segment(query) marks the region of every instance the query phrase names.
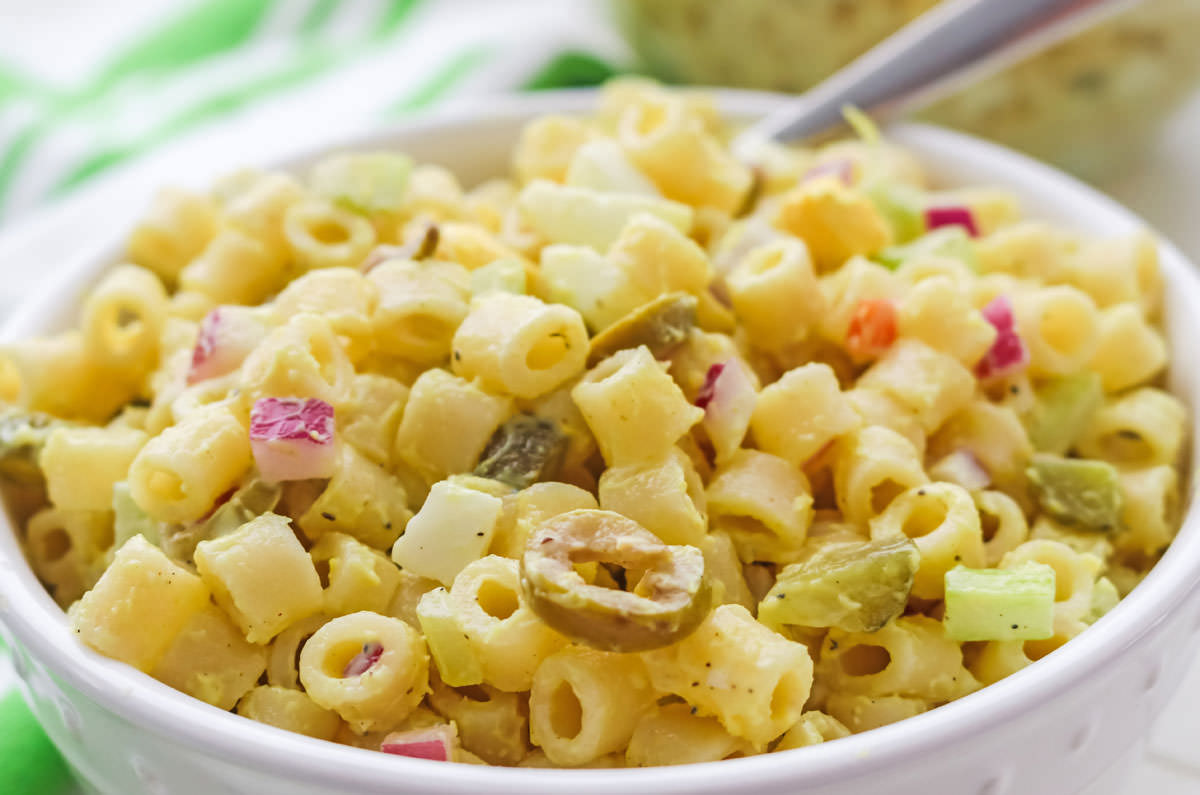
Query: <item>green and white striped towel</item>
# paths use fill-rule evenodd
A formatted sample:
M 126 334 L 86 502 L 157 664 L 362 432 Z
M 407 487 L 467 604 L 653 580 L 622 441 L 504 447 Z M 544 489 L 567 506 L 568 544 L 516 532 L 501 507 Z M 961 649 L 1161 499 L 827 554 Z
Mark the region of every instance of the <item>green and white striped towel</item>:
M 123 164 L 166 143 L 215 125 L 235 124 L 259 134 L 285 135 L 300 128 L 376 120 L 424 108 L 454 95 L 598 83 L 628 58 L 600 0 L 126 0 L 116 3 L 80 3 L 76 0 L 0 0 L 0 225 L 34 206 L 70 191 L 117 164 Z

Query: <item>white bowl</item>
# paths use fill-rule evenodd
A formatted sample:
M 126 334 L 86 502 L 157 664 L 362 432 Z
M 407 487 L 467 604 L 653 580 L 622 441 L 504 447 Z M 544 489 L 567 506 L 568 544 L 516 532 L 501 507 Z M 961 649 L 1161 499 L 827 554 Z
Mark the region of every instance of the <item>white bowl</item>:
M 887 792 L 891 795 L 1054 795 L 1115 790 L 1114 764 L 1135 750 L 1193 658 L 1200 626 L 1200 517 L 1189 509 L 1184 527 L 1161 562 L 1127 599 L 1079 638 L 1023 671 L 954 703 L 896 724 L 812 748 L 694 766 L 629 770 L 557 770 L 499 769 L 412 760 L 322 742 L 252 722 L 204 704 L 84 647 L 74 639 L 61 612 L 34 578 L 7 523 L 0 531 L 0 628 L 11 646 L 26 697 L 50 735 L 82 777 L 103 793 L 196 793 L 444 793 L 519 792 L 534 795 L 610 795 L 615 792 L 695 795 L 743 790 L 761 795 L 801 792 L 811 795 Z M 1002 185 L 1019 195 L 1031 215 L 1088 233 L 1111 235 L 1132 231 L 1145 224 L 1112 201 L 1066 176 L 996 146 L 938 129 L 912 126 L 894 129 L 894 138 L 917 153 L 938 183 Z M 544 112 L 583 110 L 594 95 L 573 92 L 484 101 L 347 140 L 331 140 L 325 149 L 395 146 L 422 160 L 451 165 L 467 183 L 505 171 L 508 151 L 523 121 Z M 1159 249 L 1167 282 L 1166 332 L 1175 354 L 1169 386 L 1198 415 L 1200 367 L 1184 355 L 1200 335 L 1200 282 L 1190 262 L 1165 243 Z M 61 271 L 56 284 L 0 330 L 5 341 L 62 328 L 71 321 L 79 295 L 117 255 L 112 247 L 91 249 Z M 739 117 L 754 117 L 778 106 L 779 96 L 724 91 L 719 98 L 724 111 Z M 312 156 L 292 159 L 285 166 L 303 166 Z

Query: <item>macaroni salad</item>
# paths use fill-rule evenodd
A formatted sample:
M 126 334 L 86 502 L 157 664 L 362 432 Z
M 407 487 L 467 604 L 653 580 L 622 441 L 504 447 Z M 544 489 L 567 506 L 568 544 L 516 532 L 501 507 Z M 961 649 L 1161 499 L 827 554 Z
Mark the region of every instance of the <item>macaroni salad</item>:
M 1070 642 L 1135 587 L 1175 534 L 1186 409 L 1160 386 L 1168 356 L 1159 323 L 1162 288 L 1153 238 L 1092 239 L 1028 218 L 1002 189 L 932 187 L 915 159 L 851 113 L 860 137 L 809 150 L 764 146 L 751 167 L 729 154 L 730 131 L 706 96 L 627 79 L 606 86 L 594 117 L 544 116 L 526 125 L 512 153 L 512 174 L 465 190 L 449 171 L 389 151 L 331 154 L 305 175 L 240 171 L 203 194 L 165 190 L 129 238 L 127 261 L 107 271 L 83 303 L 77 328 L 0 350 L 0 477 L 30 561 L 83 643 L 215 707 L 317 738 L 424 759 L 521 766 L 645 766 L 707 761 L 809 746 L 914 716 L 999 680 Z

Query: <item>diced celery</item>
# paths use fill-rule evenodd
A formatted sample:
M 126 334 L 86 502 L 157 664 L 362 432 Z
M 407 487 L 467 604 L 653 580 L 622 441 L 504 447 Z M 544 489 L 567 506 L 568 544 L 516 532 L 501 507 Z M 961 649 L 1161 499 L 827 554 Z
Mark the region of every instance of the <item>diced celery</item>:
M 1031 442 L 1036 450 L 1060 455 L 1066 453 L 1085 429 L 1092 415 L 1104 400 L 1100 376 L 1090 370 L 1073 375 L 1050 379 L 1035 389 L 1036 399 L 1033 407 L 1025 418 L 1025 425 Z
M 959 260 L 974 270 L 978 270 L 978 261 L 974 246 L 967 232 L 961 226 L 946 226 L 925 234 L 906 244 L 889 246 L 876 253 L 873 259 L 888 268 L 894 270 L 907 261 L 915 257 L 925 255 L 935 255 Z
M 914 543 L 906 537 L 866 542 L 834 542 L 810 545 L 806 557 L 784 568 L 758 607 L 758 620 L 769 626 L 796 625 L 810 627 L 835 627 L 852 632 L 873 632 L 903 611 L 920 561 L 920 555 Z
M 493 292 L 507 292 L 517 294 L 525 294 L 527 290 L 526 273 L 524 265 L 517 259 L 501 258 L 471 272 L 471 296 L 478 296 Z
M 998 641 L 1047 639 L 1054 634 L 1053 621 L 1056 586 L 1054 569 L 1049 565 L 1030 562 L 1014 569 L 970 569 L 959 565 L 945 574 L 945 610 L 943 624 L 946 636 L 957 641 Z
M 128 539 L 140 534 L 153 545 L 161 545 L 160 532 L 161 523 L 148 516 L 132 498 L 127 482 L 121 481 L 114 484 L 113 490 L 112 506 L 114 514 L 114 523 L 113 528 L 114 536 L 113 549 L 120 549 Z
M 441 679 L 446 684 L 453 687 L 476 685 L 483 683 L 483 673 L 481 664 L 449 603 L 446 588 L 438 587 L 424 594 L 419 600 L 416 611 L 421 628 Z
M 1120 595 L 1116 587 L 1111 580 L 1106 577 L 1100 577 L 1093 586 L 1091 608 L 1084 620 L 1088 623 L 1093 623 L 1114 608 L 1120 602 Z
M 381 152 L 363 152 L 330 156 L 323 159 L 314 166 L 311 175 L 311 187 L 316 194 L 340 204 L 355 212 L 366 213 L 393 211 L 401 209 L 407 193 L 412 167 L 411 159 L 399 153 Z
M 888 248 L 897 248 L 918 238 L 926 232 L 923 210 L 923 199 L 919 190 L 903 183 L 880 180 L 864 187 L 863 191 L 888 222 L 896 245 Z
M 644 298 L 631 282 L 627 273 L 602 254 L 584 246 L 564 245 L 551 245 L 543 249 L 541 256 L 540 279 L 544 292 L 540 297 L 547 301 L 565 304 L 579 311 L 592 332 L 604 329 L 641 304 Z
M 567 186 L 539 179 L 528 184 L 518 196 L 517 205 L 522 216 L 533 229 L 550 242 L 586 245 L 598 251 L 606 251 L 617 238 L 627 223 L 639 213 L 649 213 L 667 222 L 685 234 L 691 231 L 695 214 L 689 205 L 643 194 L 601 192 L 586 188 Z
M 539 481 L 552 479 L 562 465 L 568 441 L 554 420 L 523 414 L 517 416 L 500 426 L 486 445 L 474 474 L 481 477 L 495 480 L 521 490 Z
M 637 194 L 660 197 L 660 193 L 654 184 L 631 163 L 621 146 L 612 139 L 600 138 L 585 143 L 577 149 L 568 167 L 565 182 L 567 186 L 592 189 L 597 191 Z
M 1067 524 L 1101 532 L 1111 532 L 1118 528 L 1123 500 L 1119 485 L 1117 470 L 1112 464 L 1098 460 L 1072 459 L 1046 453 L 1037 453 L 1026 471 L 1038 504 L 1046 514 Z
M 694 296 L 684 293 L 668 293 L 660 296 L 629 313 L 591 339 L 587 363 L 589 367 L 621 350 L 646 345 L 654 356 L 661 359 L 686 340 L 696 321 L 698 301 Z

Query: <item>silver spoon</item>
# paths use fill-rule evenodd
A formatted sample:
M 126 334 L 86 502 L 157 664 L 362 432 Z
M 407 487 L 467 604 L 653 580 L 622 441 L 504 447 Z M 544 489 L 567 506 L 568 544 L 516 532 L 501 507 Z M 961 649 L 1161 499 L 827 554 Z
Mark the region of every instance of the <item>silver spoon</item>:
M 881 121 L 914 111 L 1079 32 L 1112 15 L 1138 4 L 1141 0 L 945 0 L 812 89 L 743 131 L 733 142 L 734 152 L 749 163 L 764 141 L 786 142 L 805 139 L 841 125 L 845 106 L 857 106 Z

